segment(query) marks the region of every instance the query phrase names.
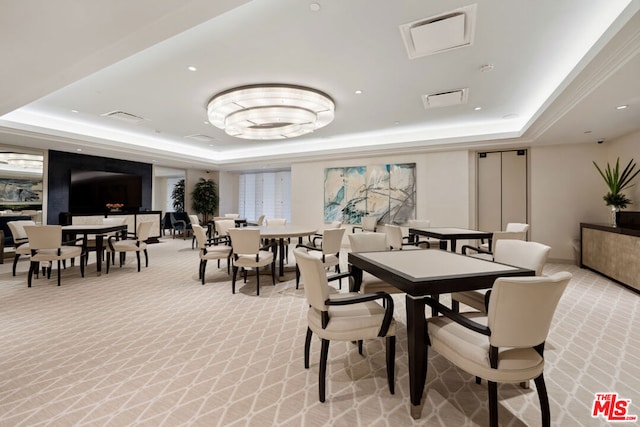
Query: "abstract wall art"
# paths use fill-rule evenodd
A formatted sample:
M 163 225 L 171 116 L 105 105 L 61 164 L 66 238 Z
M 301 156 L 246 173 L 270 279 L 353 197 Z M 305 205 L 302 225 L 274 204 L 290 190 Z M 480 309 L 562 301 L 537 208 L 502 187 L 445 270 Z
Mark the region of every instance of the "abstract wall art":
M 406 163 L 402 164 L 387 164 L 350 167 L 326 168 L 324 179 L 324 222 L 341 221 L 345 224 L 361 224 L 361 216 L 372 215 L 377 217 L 380 223 L 403 224 L 406 220 L 415 218 L 415 198 L 416 194 L 415 181 L 415 163 Z

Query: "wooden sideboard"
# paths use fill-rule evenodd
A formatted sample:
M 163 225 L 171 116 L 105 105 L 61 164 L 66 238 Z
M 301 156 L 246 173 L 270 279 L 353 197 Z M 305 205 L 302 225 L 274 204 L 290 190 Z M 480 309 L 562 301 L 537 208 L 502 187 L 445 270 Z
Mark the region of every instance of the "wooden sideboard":
M 636 292 L 640 292 L 640 228 L 620 226 L 616 228 L 603 224 L 580 223 L 581 246 L 580 266 L 588 268 L 628 287 Z
M 161 225 L 162 221 L 162 211 L 148 211 L 144 212 L 114 212 L 98 214 L 84 214 L 60 213 L 60 225 L 83 224 L 92 224 L 101 223 L 102 218 L 117 217 L 126 217 L 125 223 L 128 227 L 128 232 L 135 232 L 139 223 L 145 221 L 150 221 L 154 222 L 149 240 L 151 242 L 157 242 L 162 233 Z

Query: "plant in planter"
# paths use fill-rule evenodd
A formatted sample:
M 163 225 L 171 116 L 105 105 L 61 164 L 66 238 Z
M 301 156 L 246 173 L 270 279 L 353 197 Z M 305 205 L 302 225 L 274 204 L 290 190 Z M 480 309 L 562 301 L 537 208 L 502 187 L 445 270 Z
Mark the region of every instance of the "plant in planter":
M 171 194 L 172 202 L 172 206 L 176 212 L 184 212 L 185 188 L 185 179 L 180 179 L 175 185 L 173 189 Z
M 216 183 L 213 180 L 201 178 L 196 184 L 191 194 L 192 200 L 192 206 L 196 213 L 202 214 L 203 223 L 208 223 L 208 216 L 214 216 L 218 206 L 218 191 Z
M 614 168 L 607 162 L 606 169 L 602 170 L 595 161 L 593 163 L 605 182 L 610 191 L 602 197 L 607 206 L 611 206 L 612 218 L 612 226 L 616 228 L 617 222 L 617 212 L 621 209 L 625 208 L 632 203 L 630 199 L 623 194 L 622 191 L 634 185 L 630 182 L 640 173 L 640 169 L 634 172 L 636 165 L 632 158 L 622 172 L 620 172 L 619 159 L 618 157 Z

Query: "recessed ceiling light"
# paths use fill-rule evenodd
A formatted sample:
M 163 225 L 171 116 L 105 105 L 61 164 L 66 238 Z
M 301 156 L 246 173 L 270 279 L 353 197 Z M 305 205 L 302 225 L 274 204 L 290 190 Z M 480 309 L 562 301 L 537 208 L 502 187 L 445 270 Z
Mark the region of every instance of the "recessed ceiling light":
M 197 68 L 194 66 L 189 66 L 186 68 L 190 71 L 197 71 Z
M 593 132 L 590 130 L 588 130 L 583 132 L 586 134 L 589 134 Z
M 311 3 L 309 6 L 310 10 L 314 12 L 316 12 L 320 11 L 321 7 L 320 4 L 316 3 Z
M 395 121 L 394 124 L 394 125 L 398 125 L 401 123 L 399 121 Z
M 619 110 L 625 109 L 628 108 L 628 105 L 619 105 L 621 106 L 617 106 L 616 109 Z
M 73 113 L 77 113 L 80 111 L 73 109 L 70 111 Z
M 479 111 L 482 110 L 482 107 L 478 107 L 480 106 L 474 108 L 475 111 Z
M 480 69 L 481 72 L 488 72 L 493 70 L 494 69 L 494 65 L 492 64 L 485 64 L 481 66 Z
M 356 89 L 355 94 L 359 94 L 358 95 L 363 93 L 363 91 L 361 90 L 357 90 Z
M 76 150 L 77 152 L 81 152 L 83 150 L 81 148 L 77 148 Z

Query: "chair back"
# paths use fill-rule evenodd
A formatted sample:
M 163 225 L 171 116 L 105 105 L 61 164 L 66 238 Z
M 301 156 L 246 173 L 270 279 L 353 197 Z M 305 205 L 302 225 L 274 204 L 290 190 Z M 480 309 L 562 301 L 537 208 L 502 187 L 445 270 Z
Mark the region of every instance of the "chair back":
M 361 222 L 362 230 L 365 231 L 375 231 L 377 226 L 378 218 L 374 216 L 364 216 L 362 217 L 361 218 Z
M 309 305 L 320 311 L 328 311 L 325 302 L 329 297 L 329 288 L 326 273 L 322 261 L 318 258 L 310 256 L 305 248 L 295 248 L 294 254 L 304 285 L 305 296 Z
M 270 219 L 266 219 L 266 226 L 282 226 L 286 225 L 286 219 L 284 218 L 272 218 Z
M 499 240 L 526 240 L 526 232 L 522 231 L 523 232 L 501 231 L 496 231 L 498 232 L 493 232 L 492 237 L 492 247 L 495 247 L 495 243 Z
M 229 235 L 228 231 L 231 229 L 235 228 L 235 221 L 232 219 L 221 219 L 223 220 L 218 220 L 214 221 L 216 231 L 220 237 L 225 237 Z
M 240 217 L 239 213 L 227 213 L 223 215 L 225 216 L 223 217 L 235 219 Z
M 192 229 L 197 242 L 198 247 L 202 250 L 202 249 L 206 248 L 207 239 L 206 232 L 203 227 L 196 223 L 192 223 Z
M 403 235 L 402 230 L 400 226 L 391 224 L 387 224 L 385 227 L 385 232 L 387 236 L 387 240 L 389 245 L 390 245 L 391 249 L 402 249 L 403 239 Z
M 411 228 L 429 228 L 430 226 L 430 220 L 426 220 L 410 219 L 411 220 L 407 220 L 407 224 L 406 225 Z
M 198 216 L 194 214 L 190 214 L 192 215 L 188 215 L 189 219 L 190 219 L 190 223 L 193 225 L 199 225 L 200 223 Z
M 7 222 L 7 226 L 8 226 L 13 238 L 14 244 L 18 245 L 22 243 L 27 242 L 28 238 L 27 234 L 24 228 L 26 226 L 32 226 L 36 225 L 35 221 L 29 220 L 19 220 L 15 221 L 11 221 Z
M 496 347 L 533 347 L 544 342 L 548 334 L 554 313 L 558 303 L 572 276 L 569 272 L 559 272 L 549 277 L 524 277 L 498 278 L 494 283 L 489 300 L 488 311 L 488 326 L 491 331 L 489 342 Z
M 256 222 L 258 226 L 262 226 L 264 222 L 265 218 L 265 214 L 261 214 Z
M 549 246 L 539 243 L 520 240 L 514 240 L 508 239 L 506 240 L 498 240 L 495 244 L 493 252 L 494 256 L 494 261 L 501 263 L 529 269 L 536 271 L 536 276 L 542 275 L 543 268 L 551 248 Z
M 529 228 L 529 225 L 525 223 L 507 223 L 505 230 L 507 232 L 522 232 L 526 234 Z
M 326 229 L 323 231 L 322 246 L 322 252 L 325 254 L 335 254 L 339 253 L 342 245 L 342 241 L 344 234 L 346 230 L 343 228 L 332 228 L 330 229 Z
M 359 233 L 348 235 L 350 243 L 351 249 L 354 252 L 365 252 L 386 251 L 391 250 L 387 241 L 387 235 L 384 233 Z
M 153 222 L 151 221 L 145 221 L 138 224 L 136 236 L 138 241 L 143 242 L 149 239 L 152 225 L 153 227 Z
M 231 239 L 231 245 L 233 249 L 233 253 L 236 255 L 255 255 L 259 253 L 260 249 L 260 230 L 256 229 L 240 228 L 232 228 L 228 230 L 228 232 Z
M 28 237 L 29 245 L 30 249 L 34 250 L 45 249 L 59 249 L 62 245 L 62 226 L 58 225 L 40 225 L 42 226 L 33 225 L 24 227 L 26 233 Z
M 342 221 L 332 221 L 330 225 L 330 228 L 341 228 L 342 226 Z

